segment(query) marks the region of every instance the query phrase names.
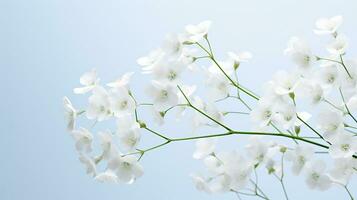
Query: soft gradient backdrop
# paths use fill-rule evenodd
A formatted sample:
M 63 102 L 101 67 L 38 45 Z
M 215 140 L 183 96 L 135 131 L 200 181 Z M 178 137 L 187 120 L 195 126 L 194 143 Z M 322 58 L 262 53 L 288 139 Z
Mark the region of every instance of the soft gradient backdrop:
M 212 20 L 213 24 L 210 35 L 216 51 L 223 59 L 226 51 L 250 50 L 254 55 L 254 60 L 239 70 L 242 82 L 259 92 L 262 83 L 269 79 L 274 71 L 292 66 L 288 59 L 282 53 L 290 36 L 301 36 L 310 41 L 313 48 L 320 52 L 324 41 L 312 33 L 316 18 L 341 14 L 346 19 L 341 29 L 350 37 L 351 49 L 348 55 L 356 58 L 357 24 L 357 2 L 353 0 L 280 0 L 262 1 L 224 0 L 220 1 L 206 0 L 179 0 L 175 1 L 161 0 L 101 0 L 0 0 L 0 125 L 0 192 L 0 200 L 38 200 L 119 199 L 131 200 L 146 199 L 180 200 L 185 199 L 237 199 L 233 194 L 217 195 L 210 196 L 196 191 L 189 177 L 190 173 L 202 169 L 202 165 L 190 157 L 194 148 L 193 142 L 174 144 L 153 152 L 144 157 L 145 174 L 135 185 L 110 185 L 97 183 L 85 174 L 83 167 L 78 160 L 72 140 L 65 130 L 62 105 L 62 97 L 67 94 L 76 103 L 85 102 L 71 93 L 73 87 L 78 86 L 78 78 L 82 73 L 95 67 L 104 81 L 112 80 L 126 71 L 140 72 L 135 60 L 159 45 L 166 33 L 181 31 L 186 24 L 195 23 L 208 19 Z M 346 193 L 340 188 L 335 188 L 323 193 L 309 190 L 305 185 L 303 177 L 288 177 L 287 189 L 293 199 L 317 199 L 347 199 Z M 268 177 L 262 186 L 275 199 L 282 198 L 281 188 L 275 180 Z M 140 78 L 141 74 L 136 72 L 134 90 L 140 94 L 147 83 Z M 357 187 L 355 180 L 350 187 L 356 196 Z M 174 123 L 164 130 L 176 131 Z

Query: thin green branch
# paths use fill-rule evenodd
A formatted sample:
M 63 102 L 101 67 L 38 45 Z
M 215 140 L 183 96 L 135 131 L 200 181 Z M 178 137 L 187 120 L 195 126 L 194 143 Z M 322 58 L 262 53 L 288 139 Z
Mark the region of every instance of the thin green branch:
M 180 87 L 180 86 L 177 85 L 177 86 L 179 90 L 182 94 L 186 100 L 188 104 L 188 106 L 192 108 L 209 119 L 219 125 L 225 129 L 229 131 L 232 131 L 229 127 L 220 122 L 207 114 L 199 109 L 193 105 L 192 104 L 186 95 Z

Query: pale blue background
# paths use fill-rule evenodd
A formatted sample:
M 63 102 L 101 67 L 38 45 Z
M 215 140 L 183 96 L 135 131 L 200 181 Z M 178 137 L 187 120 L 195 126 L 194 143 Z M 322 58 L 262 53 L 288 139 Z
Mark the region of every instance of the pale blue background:
M 241 80 L 260 92 L 260 85 L 271 77 L 272 72 L 292 65 L 282 53 L 290 36 L 298 35 L 310 40 L 314 49 L 321 49 L 322 42 L 312 32 L 315 20 L 320 17 L 341 14 L 346 18 L 342 29 L 350 38 L 351 46 L 355 49 L 357 30 L 357 1 L 304 0 L 258 1 L 232 0 L 228 1 L 196 0 L 165 1 L 161 0 L 104 1 L 85 0 L 0 0 L 0 125 L 0 200 L 37 199 L 51 199 L 55 200 L 74 199 L 157 199 L 170 200 L 193 199 L 237 199 L 233 194 L 208 196 L 195 190 L 188 175 L 202 167 L 198 162 L 191 159 L 194 144 L 190 142 L 170 145 L 143 158 L 146 175 L 133 185 L 106 185 L 95 182 L 86 175 L 76 156 L 72 141 L 65 130 L 62 107 L 62 96 L 67 95 L 74 99 L 80 99 L 70 93 L 72 88 L 78 85 L 78 78 L 83 72 L 95 67 L 104 80 L 110 80 L 126 71 L 140 71 L 134 60 L 159 44 L 166 33 L 181 31 L 186 24 L 195 23 L 208 19 L 213 20 L 211 35 L 216 51 L 224 52 L 230 50 L 251 50 L 255 59 L 241 71 Z M 308 190 L 300 177 L 296 178 L 288 176 L 290 180 L 287 187 L 292 199 L 318 199 L 346 199 L 346 195 L 342 189 L 335 188 L 323 193 Z M 281 191 L 277 182 L 268 177 L 263 186 L 274 199 L 280 199 Z M 138 92 L 147 83 L 137 77 L 133 88 Z M 355 181 L 351 188 L 356 196 L 357 186 Z M 351 50 L 349 56 L 357 56 L 355 51 Z

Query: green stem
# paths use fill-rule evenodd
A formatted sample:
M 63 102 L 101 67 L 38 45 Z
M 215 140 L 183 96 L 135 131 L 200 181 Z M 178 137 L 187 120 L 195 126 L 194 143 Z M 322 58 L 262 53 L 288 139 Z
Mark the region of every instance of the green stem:
M 319 132 L 318 132 L 311 126 L 301 118 L 297 115 L 297 118 L 303 123 L 311 130 L 315 133 L 323 140 L 327 143 L 331 145 L 331 143 L 325 140 Z
M 218 121 L 204 112 L 199 109 L 191 104 L 190 100 L 188 98 L 180 87 L 180 86 L 177 85 L 178 88 L 186 100 L 188 104 L 188 106 L 192 108 L 209 119 L 222 127 L 229 131 L 231 131 L 231 129 L 229 127 Z
M 345 189 L 349 196 L 351 200 L 354 200 L 354 198 L 352 194 L 347 187 L 348 186 L 344 186 Z
M 247 89 L 246 89 L 239 84 L 234 81 L 223 69 L 215 59 L 213 55 L 204 47 L 199 43 L 197 42 L 196 44 L 209 55 L 210 58 L 222 72 L 227 78 L 231 83 L 231 84 L 239 89 L 243 92 L 255 99 L 258 100 L 259 98 L 259 97 Z
M 348 115 L 356 122 L 354 123 L 357 123 L 357 119 L 353 116 L 348 107 L 345 101 L 344 95 L 343 94 L 341 88 L 339 88 L 339 91 L 343 101 L 345 107 Z
M 343 58 L 341 54 L 340 57 L 341 62 L 340 63 L 343 67 L 347 73 L 350 78 L 353 79 L 346 66 L 343 60 Z

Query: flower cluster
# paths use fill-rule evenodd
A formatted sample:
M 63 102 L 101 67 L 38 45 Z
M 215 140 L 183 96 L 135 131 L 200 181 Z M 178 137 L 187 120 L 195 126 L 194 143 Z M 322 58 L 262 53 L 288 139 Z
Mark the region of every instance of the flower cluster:
M 294 175 L 304 174 L 306 183 L 312 189 L 325 190 L 334 185 L 343 187 L 352 199 L 352 195 L 347 186 L 351 178 L 357 171 L 357 119 L 354 115 L 357 110 L 357 61 L 345 59 L 348 39 L 338 31 L 343 19 L 340 15 L 335 17 L 318 19 L 314 32 L 320 36 L 327 35 L 332 39 L 326 46 L 327 56 L 316 56 L 305 41 L 297 37 L 291 38 L 285 51 L 286 55 L 290 57 L 296 67 L 290 71 L 277 71 L 272 80 L 264 84 L 264 94 L 260 97 L 238 81 L 239 67 L 253 57 L 247 50 L 239 53 L 228 52 L 226 60 L 217 61 L 207 34 L 212 22 L 205 21 L 196 25 L 187 25 L 183 33 L 168 35 L 160 47 L 152 51 L 146 56 L 140 58 L 136 61 L 142 68 L 143 74 L 147 74 L 152 78 L 145 91 L 151 102 L 139 102 L 130 87 L 131 71 L 112 82 L 102 85 L 95 70 L 83 74 L 80 79 L 81 87 L 73 89 L 75 94 L 88 95 L 88 105 L 84 110 L 76 109 L 68 98 L 64 97 L 64 105 L 68 122 L 68 129 L 74 139 L 80 162 L 85 166 L 87 173 L 99 182 L 121 183 L 132 183 L 144 173 L 140 161 L 146 153 L 174 142 L 196 140 L 196 148 L 192 158 L 203 161 L 207 174 L 197 173 L 191 175 L 197 189 L 208 193 L 233 192 L 238 195 L 256 196 L 268 200 L 268 195 L 258 184 L 258 171 L 262 170 L 276 178 L 282 187 L 283 194 L 288 200 L 288 194 L 284 179 L 284 168 L 289 164 Z M 154 130 L 138 112 L 139 107 L 148 107 L 153 120 L 160 126 L 165 124 L 166 117 L 172 110 L 176 110 L 176 118 L 190 118 L 192 123 L 192 132 L 196 132 L 202 126 L 225 132 L 207 135 L 194 135 L 190 137 L 173 138 Z M 250 135 L 249 141 L 244 150 L 238 148 L 231 151 L 217 151 L 215 138 L 235 136 Z M 252 131 L 235 130 L 225 121 L 227 116 L 251 117 Z M 160 144 L 147 148 L 140 148 L 141 131 L 146 131 L 163 140 Z M 231 99 L 244 107 L 244 111 L 231 110 L 227 111 L 220 108 L 219 102 Z M 101 130 L 96 134 L 92 134 L 94 125 L 104 121 L 114 121 L 116 126 L 115 130 Z M 95 123 L 91 128 L 77 126 L 77 117 L 84 116 Z M 204 87 L 200 87 L 186 78 L 193 74 L 204 78 Z M 286 138 L 285 142 L 268 140 L 268 138 Z M 249 98 L 257 102 L 253 110 L 250 102 L 244 99 Z M 319 159 L 317 154 L 326 154 L 329 159 Z M 196 89 L 204 89 L 204 95 L 199 96 Z M 97 142 L 100 150 L 93 150 Z

